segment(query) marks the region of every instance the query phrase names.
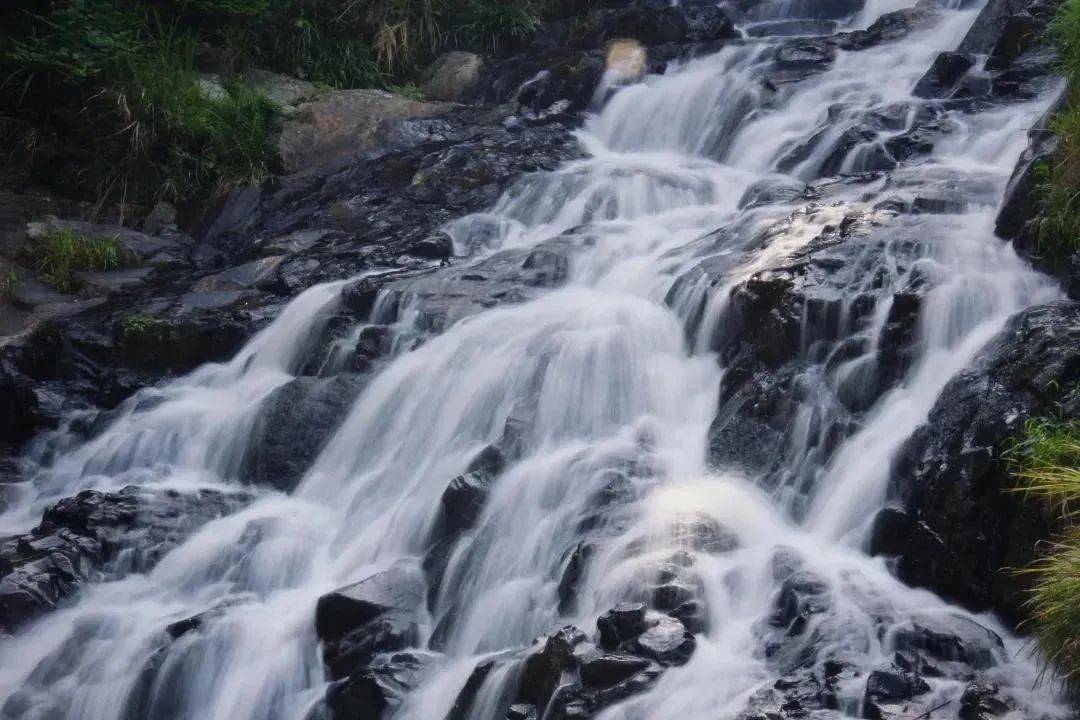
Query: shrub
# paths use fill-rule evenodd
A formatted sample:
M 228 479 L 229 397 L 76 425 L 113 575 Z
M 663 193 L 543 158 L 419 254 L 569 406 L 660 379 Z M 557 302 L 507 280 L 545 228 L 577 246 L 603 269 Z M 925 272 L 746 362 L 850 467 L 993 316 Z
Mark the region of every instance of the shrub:
M 1041 558 L 1019 572 L 1032 578 L 1033 584 L 1026 604 L 1031 613 L 1028 625 L 1041 649 L 1049 671 L 1059 678 L 1075 696 L 1080 696 L 1080 524 L 1076 523 L 1080 512 L 1080 422 L 1047 420 L 1032 420 L 1026 426 L 1024 439 L 1014 448 L 1011 455 L 1016 476 L 1021 480 L 1020 490 L 1043 500 L 1060 512 L 1065 528 L 1061 538 L 1047 545 Z
M 130 259 L 116 238 L 82 235 L 70 228 L 63 227 L 48 230 L 41 238 L 29 243 L 24 251 L 24 255 L 43 281 L 54 286 L 58 291 L 67 293 L 78 289 L 79 283 L 74 273 L 78 271 L 101 271 L 117 269 L 129 264 Z

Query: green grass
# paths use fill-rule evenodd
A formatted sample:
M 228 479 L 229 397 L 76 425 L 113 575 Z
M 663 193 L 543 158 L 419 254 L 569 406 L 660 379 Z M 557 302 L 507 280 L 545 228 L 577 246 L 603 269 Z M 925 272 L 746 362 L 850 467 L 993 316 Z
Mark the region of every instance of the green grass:
M 1053 259 L 1080 249 L 1080 0 L 1064 0 L 1051 25 L 1051 33 L 1058 51 L 1060 70 L 1069 83 L 1069 103 L 1054 119 L 1052 129 L 1059 141 L 1059 147 L 1054 156 L 1038 168 L 1038 185 L 1041 208 L 1037 229 L 1038 249 Z
M 77 291 L 80 285 L 74 274 L 79 271 L 103 271 L 121 268 L 130 264 L 130 258 L 116 238 L 82 235 L 69 228 L 50 229 L 42 238 L 31 241 L 24 250 L 24 256 L 38 274 L 39 279 L 53 286 L 60 292 L 67 293 Z
M 1045 502 L 1061 516 L 1065 529 L 1059 538 L 1042 549 L 1040 558 L 1019 573 L 1031 578 L 1032 586 L 1026 604 L 1031 616 L 1026 625 L 1036 640 L 1047 664 L 1044 669 L 1059 679 L 1074 697 L 1080 697 L 1080 522 L 1080 441 L 1080 421 L 1038 419 L 1027 422 L 1024 437 L 1010 452 L 1014 473 L 1020 482 L 1019 491 Z

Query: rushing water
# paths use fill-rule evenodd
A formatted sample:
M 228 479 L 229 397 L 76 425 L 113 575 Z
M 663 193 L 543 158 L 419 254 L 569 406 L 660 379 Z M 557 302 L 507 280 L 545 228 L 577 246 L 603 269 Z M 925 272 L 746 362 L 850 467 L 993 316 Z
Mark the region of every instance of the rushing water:
M 774 39 L 732 44 L 715 54 L 619 89 L 579 134 L 590 157 L 519 181 L 489 212 L 455 221 L 448 229 L 461 253 L 480 254 L 535 245 L 587 225 L 589 242 L 572 243 L 570 281 L 535 300 L 470 316 L 412 350 L 399 352 L 366 387 L 294 494 L 264 494 L 246 509 L 207 525 L 147 573 L 83 587 L 78 601 L 0 643 L 0 697 L 6 718 L 259 720 L 303 718 L 326 688 L 312 614 L 319 595 L 398 563 L 419 564 L 446 484 L 518 418 L 517 452 L 488 497 L 477 527 L 457 544 L 421 635 L 441 637 L 398 717 L 443 719 L 479 657 L 519 647 L 569 621 L 586 628 L 617 601 L 639 599 L 650 567 L 686 543 L 680 528 L 696 516 L 713 519 L 737 537 L 737 550 L 718 556 L 700 554 L 693 567 L 706 605 L 706 628 L 688 665 L 668 671 L 651 690 L 603 712 L 602 718 L 712 720 L 737 714 L 752 693 L 777 679 L 763 652 L 760 625 L 778 588 L 770 570 L 777 546 L 791 548 L 828 583 L 835 610 L 819 629 L 833 652 L 867 669 L 888 660 L 889 630 L 919 616 L 959 612 L 927 592 L 906 588 L 862 551 L 869 521 L 884 503 L 891 456 L 926 416 L 942 388 L 1018 310 L 1055 298 L 1058 291 L 992 235 L 994 208 L 1031 125 L 1051 98 L 945 119 L 950 131 L 925 163 L 858 184 L 833 184 L 828 200 L 739 205 L 752 188 L 815 180 L 843 132 L 873 111 L 904 107 L 897 135 L 911 125 L 919 103 L 909 92 L 940 50 L 955 48 L 976 13 L 951 9 L 902 41 L 838 55 L 830 70 L 775 91 L 762 83 Z M 905 377 L 873 403 L 831 454 L 823 454 L 823 429 L 838 413 L 833 395 L 874 360 L 872 350 L 845 361 L 825 362 L 840 338 L 816 343 L 808 326 L 803 393 L 784 456 L 768 477 L 750 477 L 739 467 L 708 468 L 706 444 L 724 371 L 711 349 L 724 345 L 731 288 L 787 257 L 854 212 L 895 231 L 872 247 L 836 289 L 843 313 L 866 292 L 882 300 L 860 334 L 875 340 L 888 313 L 888 297 L 918 276 L 930 284 L 919 319 L 916 357 Z M 307 290 L 229 363 L 209 366 L 130 400 L 102 435 L 62 452 L 42 469 L 33 489 L 0 522 L 7 529 L 25 528 L 47 503 L 82 488 L 135 484 L 185 488 L 234 483 L 262 402 L 299 371 L 321 319 L 336 306 L 340 282 Z M 581 539 L 580 521 L 615 474 L 629 485 L 631 499 L 604 516 L 574 613 L 560 617 L 556 588 L 568 553 Z M 1054 708 L 1052 693 L 1036 686 L 1034 666 L 992 618 L 978 618 L 1008 638 L 991 676 L 1036 712 Z M 947 186 L 964 194 L 962 213 L 898 216 L 873 209 L 882 199 Z M 471 712 L 474 720 L 498 720 L 506 668 L 490 674 Z M 212 607 L 219 610 L 202 628 L 161 649 L 164 626 Z M 837 172 L 860 172 L 887 136 L 851 148 Z M 853 22 L 864 27 L 896 3 L 869 3 Z M 139 671 L 152 656 L 159 669 L 152 688 L 137 688 Z M 935 698 L 955 701 L 962 683 L 933 681 Z M 840 712 L 858 715 L 861 685 L 843 693 Z M 798 8 L 785 2 L 774 9 L 777 18 Z M 792 147 L 815 142 L 793 160 Z

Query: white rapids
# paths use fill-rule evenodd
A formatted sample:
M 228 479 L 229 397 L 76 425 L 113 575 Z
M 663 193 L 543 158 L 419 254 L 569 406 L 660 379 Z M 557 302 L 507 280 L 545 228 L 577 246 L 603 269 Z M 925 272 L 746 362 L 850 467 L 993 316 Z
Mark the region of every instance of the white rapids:
M 694 566 L 706 607 L 705 629 L 688 664 L 667 671 L 652 688 L 600 713 L 605 720 L 713 720 L 736 717 L 753 694 L 778 679 L 762 648 L 761 626 L 778 588 L 771 569 L 778 548 L 787 548 L 827 583 L 834 610 L 822 628 L 833 650 L 866 669 L 888 661 L 891 630 L 917 617 L 962 613 L 927 591 L 908 589 L 863 550 L 869 522 L 885 503 L 891 458 L 926 417 L 942 389 L 1018 311 L 1056 298 L 1059 291 L 992 234 L 995 209 L 1030 128 L 1051 97 L 979 114 L 949 114 L 950 132 L 925 162 L 893 173 L 912 182 L 978 186 L 962 213 L 917 216 L 918 256 L 912 264 L 895 262 L 905 244 L 886 244 L 872 269 L 886 268 L 884 297 L 916 271 L 933 280 L 916 329 L 918 355 L 901 381 L 877 400 L 826 463 L 817 461 L 815 432 L 829 406 L 812 395 L 802 404 L 782 470 L 766 484 L 737 467 L 709 467 L 706 448 L 724 372 L 715 353 L 732 287 L 794 253 L 851 212 L 868 212 L 904 185 L 879 180 L 837 186 L 818 204 L 801 199 L 740 207 L 740 199 L 761 182 L 791 185 L 816 179 L 838 136 L 869 109 L 919 104 L 910 91 L 940 50 L 953 50 L 975 17 L 975 10 L 945 10 L 929 27 L 863 52 L 840 52 L 829 70 L 773 92 L 762 83 L 772 39 L 742 42 L 618 89 L 578 135 L 588 158 L 521 179 L 490 211 L 453 222 L 447 229 L 461 255 L 529 248 L 585 225 L 590 240 L 572 246 L 569 283 L 525 304 L 487 310 L 396 356 L 374 376 L 293 494 L 264 493 L 243 510 L 205 525 L 148 572 L 85 586 L 76 601 L 0 642 L 0 705 L 3 719 L 129 720 L 138 670 L 153 656 L 163 665 L 140 717 L 175 720 L 303 720 L 327 688 L 312 616 L 320 595 L 398 563 L 419 564 L 445 487 L 481 449 L 501 439 L 509 418 L 526 417 L 516 458 L 497 479 L 477 525 L 451 554 L 446 580 L 421 628 L 426 664 L 395 718 L 443 720 L 478 659 L 525 647 L 565 623 L 587 628 L 617 602 L 640 599 L 643 573 L 686 543 L 678 528 L 694 518 L 709 517 L 735 536 L 738 548 L 721 555 L 698 554 Z M 25 531 L 54 500 L 85 488 L 233 486 L 262 400 L 296 375 L 320 318 L 335 306 L 342 282 L 304 291 L 231 362 L 203 367 L 183 379 L 136 394 L 97 438 L 71 446 L 41 469 L 32 489 L 0 521 L 3 531 Z M 560 615 L 557 585 L 581 521 L 615 474 L 630 485 L 633 499 L 605 516 L 571 616 Z M 991 617 L 976 617 L 1007 640 L 990 675 L 1033 714 L 1057 712 L 1057 702 L 1019 642 Z M 490 674 L 471 709 L 471 720 L 501 720 L 505 668 Z M 215 619 L 158 653 L 165 625 L 217 607 Z M 835 716 L 859 716 L 862 687 L 843 688 Z M 826 386 L 859 369 L 864 356 L 808 380 Z M 955 709 L 962 683 L 932 681 L 935 698 Z M 872 148 L 855 146 L 837 172 L 856 173 Z M 897 2 L 872 2 L 854 21 L 864 27 Z M 782 163 L 792 147 L 819 134 L 823 139 L 795 162 Z M 686 282 L 706 260 L 723 271 Z M 869 277 L 852 277 L 849 294 L 870 290 Z M 880 215 L 902 232 L 913 216 Z M 864 332 L 880 331 L 887 305 Z M 427 646 L 442 624 L 439 653 Z

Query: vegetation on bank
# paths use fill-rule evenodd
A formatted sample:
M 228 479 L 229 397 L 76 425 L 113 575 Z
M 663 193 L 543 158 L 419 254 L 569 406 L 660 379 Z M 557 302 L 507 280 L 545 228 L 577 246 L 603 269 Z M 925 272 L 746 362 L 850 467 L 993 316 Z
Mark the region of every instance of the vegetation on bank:
M 1080 249 L 1080 0 L 1064 0 L 1051 26 L 1051 30 L 1058 51 L 1060 67 L 1068 82 L 1066 107 L 1054 117 L 1052 127 L 1059 144 L 1054 156 L 1039 168 L 1039 196 L 1041 204 L 1038 226 L 1038 249 L 1052 258 L 1065 256 Z
M 76 276 L 78 271 L 103 271 L 117 269 L 130 264 L 130 258 L 116 238 L 83 235 L 70 228 L 50 228 L 42 237 L 28 241 L 23 251 L 25 258 L 38 274 L 40 280 L 53 286 L 60 292 L 68 293 L 76 291 L 80 284 Z
M 1021 490 L 1049 504 L 1062 518 L 1064 529 L 1060 537 L 1049 543 L 1037 561 L 1019 572 L 1032 576 L 1033 583 L 1027 603 L 1031 616 L 1028 625 L 1048 664 L 1046 669 L 1062 680 L 1074 697 L 1080 697 L 1080 421 L 1038 419 L 1027 422 L 1024 438 L 1014 449 L 1015 474 L 1021 482 Z
M 238 81 L 247 69 L 260 68 L 295 76 L 331 88 L 409 86 L 438 51 L 454 47 L 500 53 L 531 35 L 544 15 L 573 12 L 591 0 L 9 0 L 0 10 L 0 186 L 46 188 L 77 199 L 146 206 L 159 199 L 178 201 L 205 200 L 237 184 L 257 182 L 273 169 L 273 140 L 279 119 L 273 105 Z M 223 89 L 208 89 L 199 73 L 214 73 L 224 78 Z

